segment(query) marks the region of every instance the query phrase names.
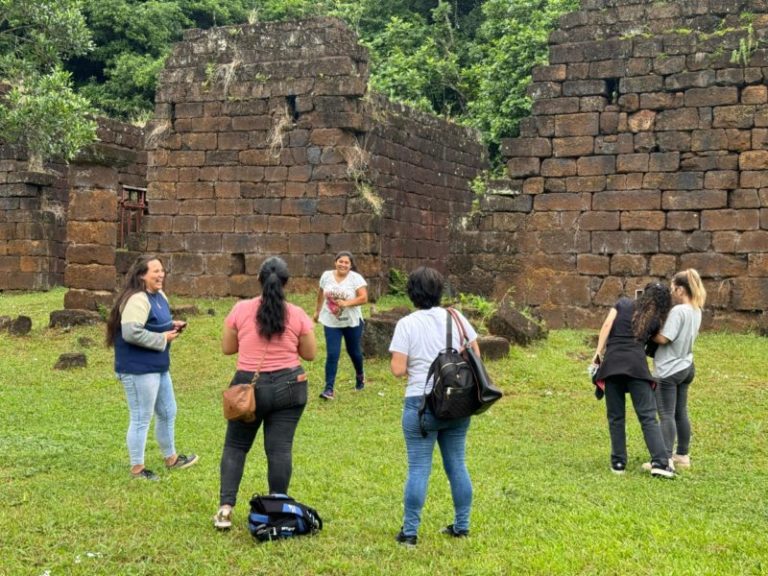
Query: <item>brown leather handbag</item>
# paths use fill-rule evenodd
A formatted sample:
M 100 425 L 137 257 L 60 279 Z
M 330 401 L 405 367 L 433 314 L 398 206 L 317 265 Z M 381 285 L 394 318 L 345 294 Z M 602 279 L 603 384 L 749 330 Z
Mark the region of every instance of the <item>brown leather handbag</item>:
M 222 392 L 223 402 L 223 413 L 225 418 L 230 421 L 253 422 L 256 418 L 256 396 L 255 391 L 256 385 L 260 372 L 260 368 L 266 355 L 267 351 L 266 348 L 261 358 L 250 383 L 232 385 Z
M 253 422 L 256 418 L 256 414 L 255 384 L 260 373 L 255 372 L 251 383 L 233 385 L 223 391 L 223 413 L 225 418 L 230 421 Z

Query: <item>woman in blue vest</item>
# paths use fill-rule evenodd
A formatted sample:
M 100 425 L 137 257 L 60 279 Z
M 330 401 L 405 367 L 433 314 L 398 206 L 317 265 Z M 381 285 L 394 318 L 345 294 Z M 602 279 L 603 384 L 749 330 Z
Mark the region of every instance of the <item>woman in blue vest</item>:
M 198 458 L 194 455 L 176 454 L 174 432 L 176 405 L 170 373 L 170 345 L 185 328 L 186 322 L 173 320 L 167 298 L 162 291 L 165 273 L 161 260 L 154 256 L 143 256 L 136 261 L 127 275 L 125 284 L 117 297 L 107 323 L 106 344 L 115 348 L 115 373 L 124 386 L 130 413 L 130 419 L 127 437 L 132 476 L 137 479 L 158 480 L 158 476 L 144 465 L 145 446 L 152 414 L 156 414 L 156 437 L 162 451 L 166 467 L 170 469 L 183 469 L 195 464 Z

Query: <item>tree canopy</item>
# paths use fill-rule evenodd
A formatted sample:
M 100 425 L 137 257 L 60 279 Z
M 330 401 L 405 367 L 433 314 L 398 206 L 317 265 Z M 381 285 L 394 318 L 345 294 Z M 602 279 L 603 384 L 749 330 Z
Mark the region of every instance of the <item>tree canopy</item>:
M 179 40 L 185 28 L 330 15 L 343 19 L 356 31 L 371 54 L 371 87 L 391 98 L 478 128 L 490 145 L 516 133 L 518 121 L 531 109 L 526 92 L 532 67 L 547 60 L 547 37 L 562 13 L 578 8 L 578 0 L 370 0 L 81 0 L 85 24 L 77 24 L 76 30 L 92 34 L 94 50 L 60 50 L 80 94 L 90 99 L 99 109 L 112 116 L 124 119 L 139 119 L 151 113 L 158 74 L 173 43 Z M 0 5 L 23 5 L 29 13 L 38 12 L 31 5 L 78 6 L 78 0 L 0 0 Z M 50 43 L 79 35 L 62 32 L 49 38 Z
M 69 73 L 62 68 L 63 60 L 85 54 L 92 48 L 91 36 L 81 12 L 78 0 L 0 0 L 0 80 L 10 85 L 11 89 L 0 102 L 0 134 L 6 143 L 25 146 L 29 154 L 31 168 L 41 170 L 43 158 L 57 156 L 69 161 L 83 146 L 95 139 L 95 122 L 86 117 L 92 110 L 87 99 L 72 90 Z

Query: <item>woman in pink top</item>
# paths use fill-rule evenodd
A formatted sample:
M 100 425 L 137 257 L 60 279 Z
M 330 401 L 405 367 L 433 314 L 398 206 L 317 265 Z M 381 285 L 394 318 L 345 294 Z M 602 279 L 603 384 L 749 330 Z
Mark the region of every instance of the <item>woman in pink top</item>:
M 302 309 L 285 301 L 284 287 L 290 276 L 285 262 L 277 257 L 271 257 L 263 263 L 259 273 L 259 280 L 262 286 L 262 297 L 238 302 L 226 318 L 222 338 L 222 350 L 225 355 L 238 354 L 237 370 L 230 385 L 251 382 L 255 373 L 259 374 L 256 383 L 256 420 L 250 423 L 229 421 L 220 466 L 221 481 L 220 494 L 220 507 L 214 518 L 214 524 L 217 529 L 225 530 L 231 527 L 232 515 L 244 469 L 246 456 L 253 444 L 257 432 L 263 423 L 264 447 L 267 459 L 269 492 L 287 494 L 292 472 L 292 447 L 295 431 L 307 401 L 307 379 L 299 359 L 312 360 L 316 355 L 316 345 L 312 321 Z

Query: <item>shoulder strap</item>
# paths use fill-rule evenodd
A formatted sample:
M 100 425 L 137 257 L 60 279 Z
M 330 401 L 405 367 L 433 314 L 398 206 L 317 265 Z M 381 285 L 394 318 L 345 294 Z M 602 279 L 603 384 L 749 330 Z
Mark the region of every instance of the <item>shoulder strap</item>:
M 446 349 L 449 349 L 453 347 L 452 331 L 453 317 L 451 312 L 451 308 L 446 308 Z
M 450 315 L 459 327 L 461 342 L 462 347 L 466 347 L 468 341 L 468 337 L 465 330 L 464 324 L 458 314 L 456 310 L 452 308 L 447 308 Z

